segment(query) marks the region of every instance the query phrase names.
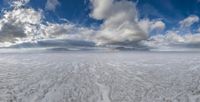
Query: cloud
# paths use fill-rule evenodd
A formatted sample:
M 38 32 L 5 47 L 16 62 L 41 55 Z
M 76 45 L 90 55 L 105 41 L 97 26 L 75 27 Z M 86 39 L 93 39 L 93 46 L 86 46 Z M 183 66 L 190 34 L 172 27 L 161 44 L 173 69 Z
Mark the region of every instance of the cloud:
M 187 31 L 187 33 L 183 27 L 189 27 L 193 25 L 195 23 L 199 21 L 199 19 L 198 17 L 193 15 L 194 16 L 190 16 L 181 21 L 180 22 L 180 27 L 167 30 L 167 31 L 162 34 L 157 35 L 153 36 L 152 36 L 146 40 L 141 42 L 143 46 L 147 46 L 149 49 L 166 50 L 170 51 L 175 50 L 186 50 L 191 49 L 192 51 L 195 47 L 195 49 L 199 49 L 200 47 L 200 36 L 199 29 L 190 29 L 192 28 L 186 29 Z M 158 25 L 162 25 L 161 23 L 159 24 L 154 23 L 155 25 L 159 27 Z M 196 33 L 192 32 L 195 31 L 196 31 Z
M 190 16 L 179 22 L 179 23 L 181 26 L 182 27 L 189 27 L 194 24 L 194 23 L 199 22 L 199 17 L 195 15 L 192 15 Z
M 164 30 L 165 28 L 165 23 L 161 21 L 155 21 L 152 25 L 151 30 Z
M 141 19 L 138 17 L 139 13 L 136 8 L 136 4 L 130 1 L 126 0 L 119 1 L 117 0 L 90 0 L 92 5 L 92 11 L 89 16 L 97 20 L 102 20 L 103 22 L 98 31 L 96 31 L 95 37 L 95 41 L 97 45 L 116 45 L 126 46 L 128 45 L 133 46 L 137 45 L 141 46 L 145 46 L 150 49 L 171 48 L 187 48 L 196 47 L 196 48 L 200 47 L 196 45 L 200 44 L 200 35 L 199 33 L 193 34 L 191 33 L 190 29 L 186 29 L 190 31 L 184 32 L 183 28 L 192 26 L 194 23 L 199 22 L 199 17 L 195 15 L 192 15 L 179 22 L 180 26 L 179 28 L 172 28 L 175 30 L 168 30 L 162 34 L 161 34 L 154 36 L 149 36 L 150 33 L 156 31 L 163 31 L 166 27 L 165 23 L 162 20 L 158 19 L 149 20 L 148 18 L 144 19 Z
M 90 16 L 98 20 L 106 19 L 108 16 L 109 15 L 111 15 L 109 13 L 111 8 L 113 8 L 111 6 L 113 2 L 113 0 L 90 0 L 92 5 L 92 14 L 91 12 Z
M 60 5 L 60 2 L 57 0 L 47 0 L 45 7 L 46 10 L 55 11 L 56 7 Z
M 79 25 L 79 27 L 73 24 L 67 23 L 60 24 L 56 23 L 48 23 L 48 24 L 43 26 L 43 28 L 41 28 L 41 33 L 47 37 L 48 38 L 64 39 L 73 40 L 91 41 L 93 41 L 94 37 L 91 35 L 94 35 L 96 32 L 92 29 L 91 29 L 84 27 L 80 27 Z
M 147 46 L 149 49 L 160 50 L 174 51 L 175 50 L 177 51 L 192 50 L 200 48 L 200 33 L 191 34 L 191 33 L 183 35 L 181 35 L 179 31 L 169 31 L 164 35 L 158 35 L 150 37 L 148 40 L 144 41 L 143 41 L 140 43 L 144 46 Z
M 41 12 L 31 9 L 17 8 L 19 9 L 14 9 L 11 11 L 4 11 L 2 20 L 1 18 L 0 21 L 0 42 L 9 41 L 14 41 L 18 38 L 22 38 L 33 34 L 34 33 L 36 34 L 37 29 L 36 29 L 39 24 L 41 23 L 42 17 Z
M 139 21 L 138 24 L 143 31 L 148 34 L 149 33 L 150 33 L 155 30 L 156 31 L 161 31 L 165 29 L 165 23 L 163 21 L 159 20 L 154 20 L 150 21 L 149 19 L 143 19 Z
M 15 8 L 23 6 L 30 2 L 30 0 L 4 0 L 4 2 L 9 3 L 11 7 L 15 7 Z
M 74 32 L 75 28 L 74 30 L 75 26 L 76 25 L 71 24 L 63 23 L 65 24 L 60 24 L 48 23 L 48 24 L 44 29 L 44 31 L 45 35 L 52 36 L 57 36 L 61 35 L 74 33 Z
M 107 0 L 90 0 L 92 5 L 92 11 L 90 15 L 93 18 L 99 20 L 103 20 L 104 22 L 101 26 L 100 30 L 96 35 L 96 40 L 97 44 L 101 45 L 106 44 L 125 43 L 134 43 L 148 38 L 148 34 L 147 34 L 142 30 L 138 24 L 138 19 L 137 15 L 136 4 L 130 1 L 125 0 L 121 1 Z

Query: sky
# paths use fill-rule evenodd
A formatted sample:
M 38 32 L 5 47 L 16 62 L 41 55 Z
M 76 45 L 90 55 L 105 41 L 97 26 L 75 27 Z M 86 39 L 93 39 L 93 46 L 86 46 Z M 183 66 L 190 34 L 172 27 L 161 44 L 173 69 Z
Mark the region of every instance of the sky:
M 0 47 L 76 47 L 111 47 L 141 49 L 176 50 L 199 49 L 200 45 L 200 25 L 199 21 L 200 13 L 200 0 L 0 0 Z

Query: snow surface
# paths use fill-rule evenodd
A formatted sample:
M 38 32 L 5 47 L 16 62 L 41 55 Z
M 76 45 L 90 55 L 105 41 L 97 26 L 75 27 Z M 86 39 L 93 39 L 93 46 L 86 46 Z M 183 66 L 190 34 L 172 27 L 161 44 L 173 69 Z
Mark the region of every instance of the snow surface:
M 0 102 L 200 102 L 200 53 L 184 52 L 144 52 L 89 52 L 84 52 L 49 53 L 4 53 L 0 54 Z

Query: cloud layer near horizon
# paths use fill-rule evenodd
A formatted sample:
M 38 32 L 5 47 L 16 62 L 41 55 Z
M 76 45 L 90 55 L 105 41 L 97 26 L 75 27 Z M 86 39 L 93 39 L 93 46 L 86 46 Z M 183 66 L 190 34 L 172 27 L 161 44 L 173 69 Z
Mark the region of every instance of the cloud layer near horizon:
M 8 2 L 13 9 L 3 11 L 3 15 L 0 19 L 0 47 L 7 47 L 20 44 L 29 43 L 28 45 L 43 46 L 45 41 L 45 47 L 50 46 L 59 46 L 66 47 L 72 44 L 72 46 L 104 46 L 111 45 L 126 46 L 130 46 L 134 47 L 135 45 L 144 46 L 148 48 L 159 48 L 172 46 L 175 47 L 193 47 L 200 47 L 200 46 L 196 46 L 200 43 L 200 33 L 192 34 L 190 31 L 190 27 L 195 23 L 199 22 L 199 17 L 195 15 L 192 15 L 186 18 L 179 22 L 180 27 L 173 30 L 168 30 L 163 34 L 159 34 L 154 36 L 150 36 L 149 33 L 156 31 L 163 31 L 166 26 L 164 22 L 159 19 L 149 20 L 148 18 L 140 19 L 139 17 L 139 13 L 136 7 L 136 3 L 126 0 L 90 0 L 91 6 L 91 10 L 90 17 L 94 19 L 103 21 L 99 28 L 94 29 L 86 27 L 81 27 L 69 22 L 57 23 L 53 23 L 46 21 L 43 14 L 44 10 L 36 10 L 30 7 L 26 8 L 22 7 L 27 4 L 30 0 L 4 0 Z M 58 0 L 47 0 L 46 6 L 46 10 L 50 10 L 54 11 L 58 5 L 61 5 Z M 189 33 L 185 34 L 181 36 L 182 32 L 181 31 L 182 28 L 189 28 Z M 81 42 L 82 44 L 76 44 Z M 75 45 L 74 42 L 77 42 Z

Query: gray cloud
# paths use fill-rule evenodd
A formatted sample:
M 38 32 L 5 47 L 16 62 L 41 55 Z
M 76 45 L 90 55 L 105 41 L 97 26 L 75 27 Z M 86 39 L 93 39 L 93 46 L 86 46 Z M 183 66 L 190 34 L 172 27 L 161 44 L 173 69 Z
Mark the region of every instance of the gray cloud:
M 5 42 L 3 41 L 12 42 L 17 39 L 14 38 L 19 38 L 26 37 L 26 35 L 23 28 L 19 25 L 19 26 L 14 25 L 10 24 L 4 24 L 1 29 L 2 29 L 0 32 L 0 42 Z
M 4 14 L 2 19 L 0 19 L 0 42 L 13 42 L 18 38 L 23 38 L 28 36 L 31 35 L 37 31 L 36 26 L 40 25 L 42 17 L 41 12 L 36 11 L 32 9 L 31 9 L 16 8 L 11 11 L 4 11 Z

